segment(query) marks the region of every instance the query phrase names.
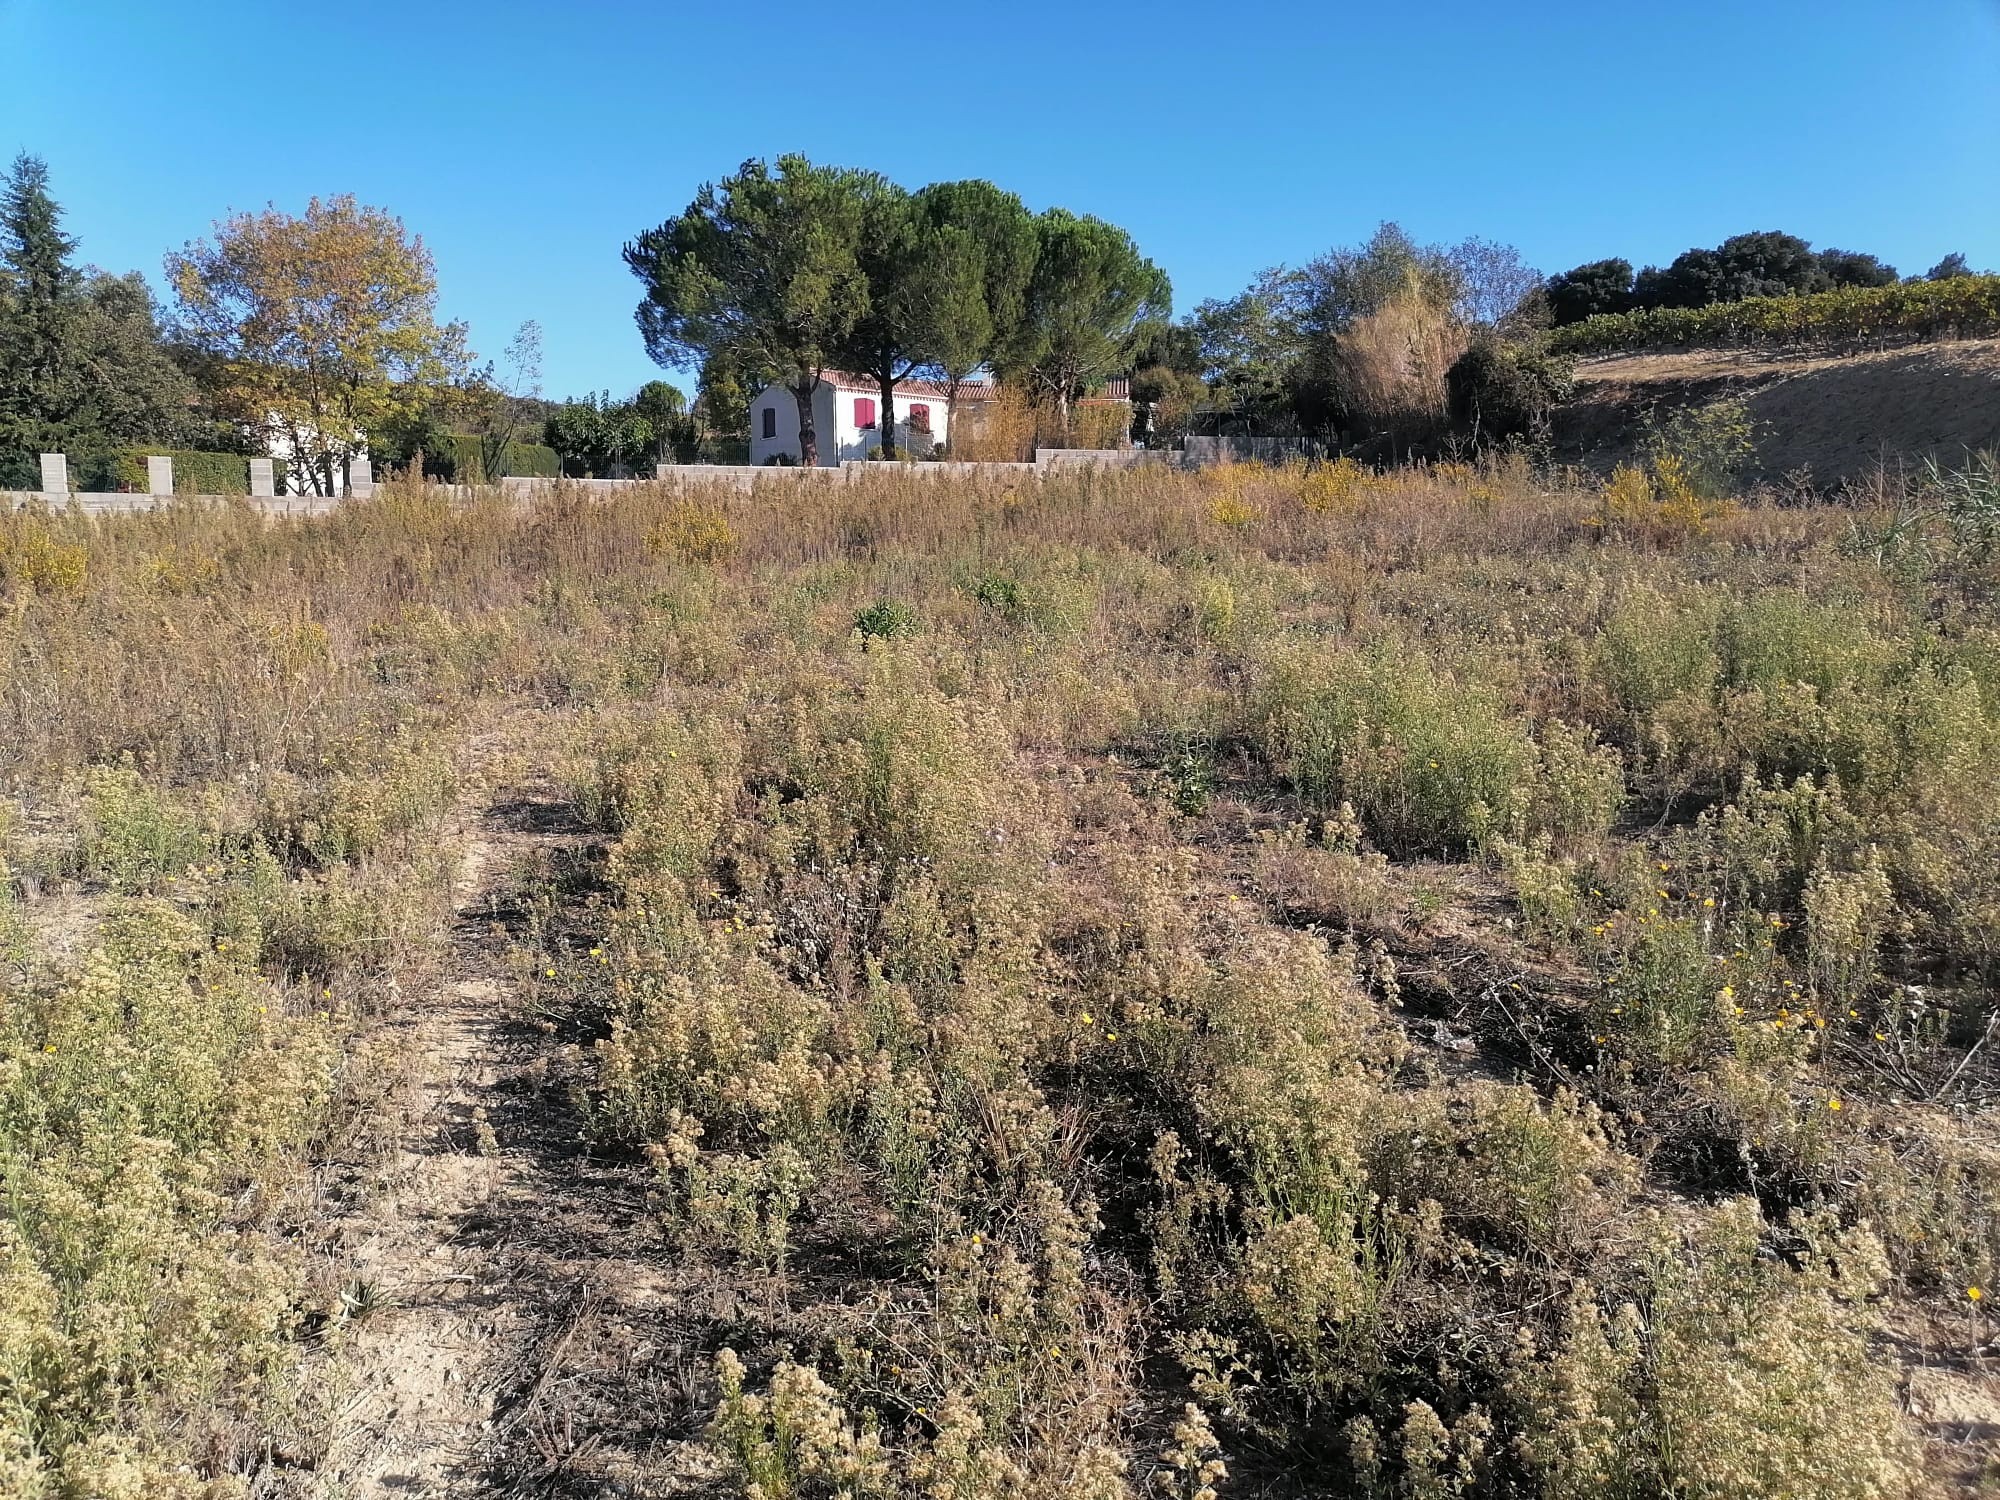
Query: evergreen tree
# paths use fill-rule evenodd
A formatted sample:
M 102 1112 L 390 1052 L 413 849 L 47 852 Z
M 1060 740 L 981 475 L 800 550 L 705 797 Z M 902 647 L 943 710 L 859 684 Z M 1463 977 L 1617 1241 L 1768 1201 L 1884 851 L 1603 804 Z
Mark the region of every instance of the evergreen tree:
M 817 166 L 799 155 L 785 155 L 772 168 L 761 160 L 747 161 L 733 178 L 704 186 L 683 213 L 638 236 L 624 251 L 626 263 L 646 289 L 636 315 L 649 356 L 667 368 L 720 358 L 740 368 L 772 371 L 793 394 L 799 410 L 801 461 L 810 467 L 820 462 L 811 401 L 819 379 L 846 352 L 855 328 L 870 311 L 870 286 L 860 258 L 866 210 L 883 181 L 874 174 Z
M 1626 312 L 1633 306 L 1634 267 L 1630 261 L 1620 258 L 1610 258 L 1584 264 L 1550 278 L 1547 288 L 1548 300 L 1555 324 L 1559 326 L 1580 322 L 1592 316 Z
M 74 350 L 81 276 L 69 261 L 77 242 L 61 230 L 61 210 L 48 191 L 48 172 L 44 161 L 23 153 L 15 159 L 0 190 L 0 448 L 33 451 L 77 404 L 77 372 Z
M 166 445 L 187 441 L 193 430 L 193 384 L 162 345 L 153 297 L 142 278 L 84 271 L 72 264 L 77 242 L 62 229 L 62 211 L 49 192 L 47 167 L 39 158 L 18 156 L 0 186 L 0 454 L 24 455 L 57 450 L 78 457 L 101 457 L 115 445 L 144 442 Z

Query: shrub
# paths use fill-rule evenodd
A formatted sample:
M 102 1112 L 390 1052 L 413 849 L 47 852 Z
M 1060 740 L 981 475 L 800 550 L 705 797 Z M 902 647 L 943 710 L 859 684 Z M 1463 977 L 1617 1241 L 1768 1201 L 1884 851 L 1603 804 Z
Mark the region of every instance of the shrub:
M 82 824 L 76 855 L 77 872 L 121 892 L 136 893 L 152 890 L 162 881 L 215 858 L 219 834 L 199 816 L 171 804 L 145 783 L 135 766 L 93 767 L 82 787 Z
M 195 1425 L 267 1378 L 281 1355 L 293 1277 L 231 1223 L 226 1195 L 304 1145 L 331 1090 L 335 1058 L 327 1025 L 273 1008 L 270 993 L 189 918 L 154 900 L 119 908 L 94 955 L 48 989 L 13 996 L 0 1013 L 0 1042 L 11 1060 L 0 1080 L 0 1161 L 11 1187 L 0 1225 L 0 1376 L 10 1398 L 0 1413 L 0 1471 L 11 1493 L 104 1493 L 115 1475 L 134 1494 L 193 1495 L 173 1418 Z
M 1630 537 L 1662 545 L 1707 532 L 1711 522 L 1729 513 L 1727 505 L 1705 502 L 1690 479 L 1684 461 L 1674 453 L 1658 454 L 1649 470 L 1628 466 L 1618 466 L 1600 491 L 1598 513 L 1591 523 Z
M 1371 473 L 1349 457 L 1341 456 L 1308 468 L 1300 479 L 1300 501 L 1307 509 L 1316 512 L 1345 513 L 1357 507 L 1368 495 Z
M 1295 654 L 1275 661 L 1262 708 L 1260 734 L 1267 755 L 1309 808 L 1323 817 L 1349 803 L 1381 847 L 1399 853 L 1459 853 L 1495 832 L 1568 836 L 1604 831 L 1622 800 L 1622 775 L 1615 758 L 1559 726 L 1540 747 L 1522 724 L 1506 712 L 1493 688 L 1445 672 L 1422 659 L 1382 650 L 1311 659 Z
M 89 579 L 89 548 L 81 542 L 62 539 L 60 533 L 38 517 L 31 517 L 8 532 L 0 533 L 0 567 L 18 594 L 56 598 L 75 598 L 85 593 Z
M 731 556 L 736 544 L 726 515 L 714 505 L 685 501 L 674 503 L 647 537 L 649 551 L 688 563 L 714 563 Z
M 1445 1228 L 1549 1262 L 1573 1261 L 1592 1252 L 1611 1218 L 1619 1211 L 1638 1178 L 1631 1159 L 1608 1138 L 1598 1109 L 1565 1092 L 1547 1105 L 1529 1088 L 1480 1085 L 1446 1094 L 1442 1089 L 1384 1099 L 1372 1123 L 1365 1156 L 1372 1190 L 1413 1211 L 1429 1200 L 1442 1210 Z
M 533 443 L 518 442 L 509 445 L 507 452 L 507 475 L 555 479 L 561 472 L 560 457 L 553 448 Z
M 1732 494 L 1736 482 L 1755 457 L 1755 434 L 1748 410 L 1741 401 L 1717 401 L 1701 406 L 1677 410 L 1663 417 L 1654 412 L 1648 419 L 1643 444 L 1663 485 L 1670 473 L 1698 499 L 1709 502 L 1725 500 Z
M 461 485 L 482 485 L 496 482 L 502 475 L 487 474 L 486 461 L 489 440 L 478 433 L 443 433 L 441 451 L 424 453 L 426 475 Z M 546 478 L 558 478 L 562 472 L 560 455 L 552 447 L 528 442 L 510 442 L 505 446 L 503 463 L 504 475 Z
M 1483 339 L 1475 341 L 1449 369 L 1446 378 L 1448 409 L 1453 422 L 1480 442 L 1494 442 L 1539 431 L 1552 410 L 1569 396 L 1573 384 L 1574 360 L 1532 347 Z
M 1863 1354 L 1874 1322 L 1867 1305 L 1881 1272 L 1881 1247 L 1862 1231 L 1837 1236 L 1823 1220 L 1804 1220 L 1795 1226 L 1804 1246 L 1800 1267 L 1764 1255 L 1756 1206 L 1740 1199 L 1720 1214 L 1689 1248 L 1662 1244 L 1651 1265 L 1643 1307 L 1625 1304 L 1609 1315 L 1587 1302 L 1573 1302 L 1561 1346 L 1518 1364 L 1512 1391 L 1525 1428 L 1521 1444 L 1544 1494 L 1581 1500 L 1592 1495 L 1686 1494 L 1740 1500 L 1777 1494 L 1888 1496 L 1907 1494 L 1916 1474 L 1915 1452 L 1898 1421 L 1893 1384 Z

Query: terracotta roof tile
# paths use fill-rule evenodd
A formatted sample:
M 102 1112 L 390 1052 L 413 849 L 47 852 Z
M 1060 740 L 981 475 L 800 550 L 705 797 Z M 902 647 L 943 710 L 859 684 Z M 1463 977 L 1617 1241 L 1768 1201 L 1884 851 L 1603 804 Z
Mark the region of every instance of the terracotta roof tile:
M 879 382 L 872 377 L 834 370 L 827 370 L 822 373 L 822 380 L 836 389 L 870 395 L 879 393 Z M 898 382 L 895 389 L 901 394 L 947 399 L 948 393 L 943 385 L 928 381 L 906 379 Z M 989 383 L 968 381 L 961 384 L 958 398 L 961 403 L 992 399 L 993 388 Z

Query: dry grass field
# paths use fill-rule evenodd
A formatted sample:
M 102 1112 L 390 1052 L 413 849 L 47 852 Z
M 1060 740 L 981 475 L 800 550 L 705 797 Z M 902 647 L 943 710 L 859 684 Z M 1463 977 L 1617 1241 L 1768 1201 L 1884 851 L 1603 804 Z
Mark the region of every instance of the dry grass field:
M 0 1494 L 39 1497 L 470 1496 L 1690 1497 L 1944 1496 L 2000 1487 L 2000 1359 L 1989 1291 L 2000 1278 L 2000 567 L 1991 533 L 1883 484 L 1838 506 L 1708 505 L 1495 467 L 1365 472 L 1350 466 L 946 484 L 883 475 L 794 493 L 490 497 L 394 488 L 321 518 L 264 522 L 233 508 L 0 517 L 0 851 Z

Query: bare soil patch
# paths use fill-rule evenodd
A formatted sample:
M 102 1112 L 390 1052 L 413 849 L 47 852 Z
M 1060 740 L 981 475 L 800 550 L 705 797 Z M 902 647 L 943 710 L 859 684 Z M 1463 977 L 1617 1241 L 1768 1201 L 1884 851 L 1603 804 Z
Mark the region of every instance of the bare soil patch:
M 1556 417 L 1558 447 L 1580 461 L 1605 467 L 1633 456 L 1647 415 L 1731 398 L 1744 401 L 1759 429 L 1757 468 L 1771 482 L 1804 471 L 1820 487 L 1861 478 L 1879 466 L 1913 468 L 1932 455 L 1949 464 L 1967 451 L 2000 446 L 2000 340 L 1977 340 L 1853 354 L 1745 350 L 1636 355 L 1586 363 L 1578 369 L 1576 396 Z
M 536 1014 L 522 992 L 517 946 L 535 893 L 577 894 L 601 850 L 545 780 L 534 776 L 494 798 L 467 821 L 450 960 L 434 992 L 407 1000 L 385 1023 L 384 1050 L 406 1061 L 379 1121 L 373 1158 L 332 1173 L 327 1238 L 346 1316 L 337 1361 L 342 1392 L 326 1468 L 344 1496 L 673 1494 L 690 1467 L 665 1450 L 696 1429 L 691 1355 L 680 1357 L 661 1310 L 668 1303 L 638 1164 L 592 1160 L 569 1088 L 581 1019 Z

